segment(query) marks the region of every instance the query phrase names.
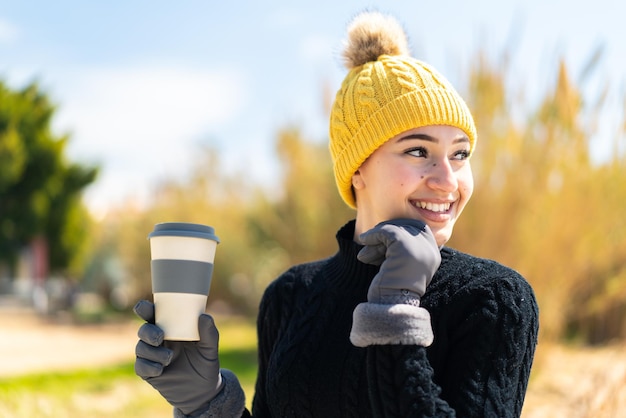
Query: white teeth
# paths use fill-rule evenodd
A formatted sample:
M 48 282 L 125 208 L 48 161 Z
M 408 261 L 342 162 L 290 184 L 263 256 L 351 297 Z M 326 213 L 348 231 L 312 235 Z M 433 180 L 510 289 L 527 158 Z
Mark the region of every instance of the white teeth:
M 423 202 L 421 201 L 417 203 L 422 209 L 426 209 L 430 211 L 437 212 L 444 212 L 450 209 L 450 203 L 438 203 L 440 204 L 429 202 Z

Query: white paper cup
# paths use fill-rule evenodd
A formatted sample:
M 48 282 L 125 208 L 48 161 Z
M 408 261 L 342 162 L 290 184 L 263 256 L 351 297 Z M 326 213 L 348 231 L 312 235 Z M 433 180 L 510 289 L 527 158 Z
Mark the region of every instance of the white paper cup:
M 155 323 L 165 332 L 165 340 L 190 341 L 199 340 L 198 319 L 205 311 L 211 283 L 216 246 L 220 242 L 212 227 L 198 224 L 176 222 L 158 223 L 149 235 L 151 254 L 151 270 L 152 286 L 155 308 Z

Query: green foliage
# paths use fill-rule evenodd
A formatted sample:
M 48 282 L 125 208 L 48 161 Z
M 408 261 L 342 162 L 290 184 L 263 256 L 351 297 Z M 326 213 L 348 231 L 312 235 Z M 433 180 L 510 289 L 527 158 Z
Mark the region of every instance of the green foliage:
M 0 192 L 4 190 L 10 185 L 16 181 L 22 173 L 25 165 L 26 158 L 23 144 L 14 127 L 10 125 L 3 129 L 0 139 Z M 0 102 L 4 99 L 0 97 Z
M 64 153 L 68 137 L 57 137 L 51 132 L 50 125 L 55 110 L 44 93 L 40 91 L 36 84 L 32 84 L 19 91 L 11 91 L 0 82 L 0 261 L 13 267 L 18 252 L 36 237 L 44 237 L 49 243 L 49 267 L 54 272 L 63 272 L 74 267 L 83 247 L 87 218 L 81 208 L 80 192 L 96 179 L 97 169 L 66 162 Z

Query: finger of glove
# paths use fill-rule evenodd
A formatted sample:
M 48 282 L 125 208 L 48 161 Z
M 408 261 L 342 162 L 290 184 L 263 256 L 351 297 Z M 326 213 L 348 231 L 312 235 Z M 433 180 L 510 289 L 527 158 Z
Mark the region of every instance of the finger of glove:
M 428 227 L 423 221 L 414 219 L 394 219 L 379 223 L 371 229 L 360 236 L 365 244 L 370 244 L 367 236 L 378 234 L 382 234 L 382 236 L 374 236 L 369 239 L 376 240 L 382 242 L 387 242 L 395 240 L 399 235 L 408 234 L 416 236 L 425 231 Z
M 394 227 L 398 227 L 403 229 L 409 232 L 413 235 L 417 235 L 422 232 L 427 228 L 427 224 L 423 221 L 415 219 L 405 218 L 399 218 L 382 222 L 377 225 L 377 227 L 382 228 L 388 225 Z
M 357 255 L 357 259 L 363 263 L 375 265 L 379 265 L 383 262 L 385 258 L 386 248 L 382 243 L 377 245 L 367 245 L 359 251 Z
M 140 340 L 152 346 L 160 346 L 163 342 L 164 338 L 164 334 L 163 330 L 159 327 L 153 324 L 149 323 L 144 323 L 139 329 L 137 334 Z
M 199 333 L 200 339 L 198 343 L 198 348 L 205 358 L 212 361 L 218 359 L 219 333 L 215 324 L 213 317 L 207 314 L 201 314 L 198 320 Z
M 366 246 L 386 245 L 392 238 L 393 233 L 393 229 L 399 227 L 392 226 L 388 227 L 379 224 L 373 228 L 359 235 L 359 239 L 360 243 Z
M 171 363 L 173 356 L 173 351 L 163 346 L 157 347 L 147 344 L 143 341 L 139 341 L 136 346 L 135 351 L 136 356 L 140 358 L 167 366 Z
M 424 222 L 412 219 L 397 219 L 399 220 L 386 221 L 380 223 L 370 230 L 360 235 L 359 239 L 365 246 L 356 257 L 361 261 L 370 264 L 379 265 L 390 256 L 390 251 L 398 251 L 398 248 L 405 248 L 404 252 L 411 252 L 411 248 L 420 242 L 425 242 L 427 246 L 440 253 L 435 239 L 430 229 Z
M 363 262 L 368 264 L 379 265 L 383 262 L 387 255 L 387 248 L 398 239 L 398 235 L 403 232 L 400 226 L 384 223 L 379 223 L 379 224 L 359 236 L 359 240 L 365 246 L 356 257 Z
M 144 379 L 161 376 L 162 372 L 163 374 L 164 367 L 161 363 L 155 362 L 138 357 L 135 362 L 135 373 L 139 376 Z
M 381 244 L 387 247 L 397 240 L 407 236 L 417 236 L 426 230 L 427 226 L 423 222 L 415 220 L 406 220 L 402 219 L 394 222 L 405 222 L 396 224 L 389 221 L 381 222 L 371 229 L 361 234 L 359 237 L 360 242 L 364 245 L 376 245 Z
M 133 310 L 137 316 L 146 321 L 151 323 L 155 323 L 155 313 L 154 304 L 146 300 L 141 300 L 136 303 Z

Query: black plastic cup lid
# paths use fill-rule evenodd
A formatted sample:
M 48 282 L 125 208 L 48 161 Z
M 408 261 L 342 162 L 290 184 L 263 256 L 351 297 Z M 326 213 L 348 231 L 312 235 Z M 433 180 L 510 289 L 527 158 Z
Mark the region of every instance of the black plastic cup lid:
M 148 235 L 148 239 L 160 236 L 173 236 L 192 237 L 213 240 L 219 243 L 219 239 L 215 234 L 214 228 L 206 225 L 192 223 L 178 222 L 163 222 L 155 225 L 154 230 Z

